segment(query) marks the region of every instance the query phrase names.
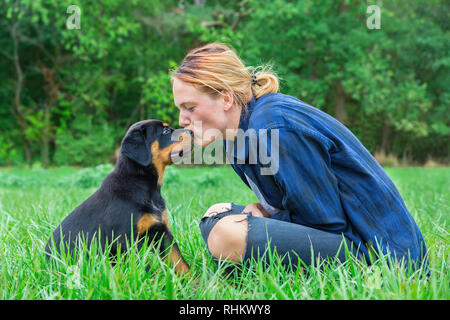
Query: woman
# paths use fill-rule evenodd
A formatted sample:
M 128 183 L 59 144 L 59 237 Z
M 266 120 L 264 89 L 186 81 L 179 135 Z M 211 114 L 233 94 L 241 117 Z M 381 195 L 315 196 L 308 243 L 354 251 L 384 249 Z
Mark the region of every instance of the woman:
M 316 256 L 346 260 L 345 247 L 358 257 L 369 261 L 369 248 L 374 248 L 398 260 L 421 262 L 425 255 L 426 249 L 422 235 L 392 181 L 371 155 L 347 128 L 329 115 L 293 97 L 278 93 L 278 78 L 267 68 L 246 68 L 234 51 L 224 44 L 213 43 L 190 51 L 172 77 L 174 101 L 179 110 L 179 125 L 194 131 L 194 144 L 204 147 L 217 139 L 224 139 L 228 157 L 234 170 L 256 195 L 260 203 L 239 206 L 232 203 L 220 203 L 209 208 L 200 222 L 200 228 L 210 253 L 214 258 L 237 262 L 246 261 L 256 254 L 262 255 L 269 244 L 284 259 L 283 263 L 297 265 L 298 257 L 306 264 L 314 263 Z M 264 149 L 271 158 L 270 167 L 259 158 L 255 160 L 255 151 Z M 245 144 L 234 143 L 240 136 L 244 132 Z M 260 135 L 245 134 L 250 131 L 264 134 Z

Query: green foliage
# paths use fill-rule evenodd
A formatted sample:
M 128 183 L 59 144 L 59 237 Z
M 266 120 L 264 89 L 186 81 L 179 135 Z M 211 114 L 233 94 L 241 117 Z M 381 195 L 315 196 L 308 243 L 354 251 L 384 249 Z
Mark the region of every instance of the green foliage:
M 76 2 L 81 9 L 80 29 L 67 29 L 66 22 L 71 15 L 65 11 L 72 1 L 28 0 L 15 1 L 0 0 L 0 76 L 2 80 L 0 91 L 0 165 L 40 162 L 44 165 L 61 164 L 93 165 L 102 163 L 132 123 L 145 118 L 158 118 L 177 126 L 178 110 L 174 107 L 170 79 L 170 70 L 175 68 L 189 50 L 208 42 L 224 42 L 235 48 L 248 67 L 271 62 L 281 79 L 281 90 L 325 111 L 345 123 L 372 152 L 379 150 L 420 163 L 431 157 L 448 161 L 450 128 L 449 108 L 450 66 L 449 3 L 442 0 L 397 1 L 383 2 L 308 0 L 293 1 L 277 0 L 262 3 L 256 0 L 208 1 L 201 2 L 170 0 L 97 1 L 85 0 Z M 381 7 L 381 29 L 369 30 L 366 26 L 367 8 L 371 3 Z M 86 127 L 92 124 L 92 129 L 73 129 L 81 121 L 87 121 Z M 106 144 L 93 147 L 102 138 Z
M 174 112 L 176 108 L 173 103 L 172 87 L 170 81 L 170 75 L 166 72 L 160 72 L 150 76 L 142 83 L 142 97 L 139 103 L 147 107 L 148 118 L 159 119 L 176 125 L 178 123 L 177 114 Z
M 21 155 L 11 142 L 6 139 L 2 136 L 0 136 L 0 166 L 11 165 L 16 165 L 21 163 L 22 161 Z
M 99 123 L 95 123 L 92 116 L 87 116 L 83 115 L 76 118 L 73 122 L 69 132 L 60 130 L 57 135 L 56 142 L 56 149 L 54 159 L 56 165 L 94 165 L 108 161 L 108 157 L 114 153 L 114 136 L 107 122 Z

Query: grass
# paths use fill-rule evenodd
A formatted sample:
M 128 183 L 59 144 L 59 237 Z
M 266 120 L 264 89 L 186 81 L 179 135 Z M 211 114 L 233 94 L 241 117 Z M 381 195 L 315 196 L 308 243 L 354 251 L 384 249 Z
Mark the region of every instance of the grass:
M 112 265 L 106 255 L 91 248 L 90 259 L 86 259 L 86 249 L 81 249 L 79 257 L 62 257 L 55 264 L 48 263 L 43 254 L 44 247 L 51 233 L 66 215 L 97 189 L 103 177 L 113 167 L 101 167 L 78 170 L 69 168 L 28 170 L 20 169 L 0 170 L 0 299 L 365 299 L 449 299 L 449 192 L 450 168 L 418 168 L 386 169 L 396 184 L 424 236 L 429 252 L 431 275 L 421 278 L 419 272 L 407 273 L 399 266 L 388 267 L 386 259 L 381 259 L 369 267 L 353 260 L 337 265 L 323 265 L 287 270 L 283 269 L 278 257 L 273 254 L 270 268 L 264 268 L 260 261 L 253 261 L 248 267 L 228 275 L 224 271 L 227 265 L 214 263 L 208 254 L 197 224 L 208 207 L 215 203 L 232 201 L 240 205 L 258 201 L 252 193 L 229 167 L 209 168 L 168 168 L 163 187 L 163 192 L 170 214 L 170 225 L 184 256 L 192 267 L 194 277 L 180 277 L 175 274 L 173 267 L 168 267 L 158 255 L 152 254 L 152 250 L 144 250 L 139 253 L 132 246 L 125 260 L 124 255 L 118 256 L 116 265 Z M 144 261 L 150 264 L 150 272 L 145 272 Z

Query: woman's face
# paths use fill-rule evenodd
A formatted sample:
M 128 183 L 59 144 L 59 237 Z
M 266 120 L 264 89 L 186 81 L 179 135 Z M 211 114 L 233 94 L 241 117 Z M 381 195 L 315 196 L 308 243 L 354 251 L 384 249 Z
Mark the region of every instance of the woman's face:
M 180 109 L 179 120 L 179 125 L 194 132 L 194 144 L 200 147 L 204 147 L 208 145 L 216 139 L 224 139 L 225 135 L 226 129 L 237 128 L 239 121 L 240 111 L 236 116 L 236 108 L 232 108 L 233 102 L 232 95 L 228 94 L 215 97 L 202 92 L 190 85 L 174 77 L 173 84 L 173 89 L 174 103 Z

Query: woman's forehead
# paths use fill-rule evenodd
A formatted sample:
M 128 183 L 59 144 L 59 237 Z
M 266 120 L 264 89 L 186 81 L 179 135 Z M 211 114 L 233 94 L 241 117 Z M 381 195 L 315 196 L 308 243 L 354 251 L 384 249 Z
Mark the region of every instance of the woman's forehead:
M 184 104 L 189 104 L 198 103 L 202 98 L 204 94 L 193 86 L 175 78 L 173 82 L 173 91 L 174 101 L 175 105 L 179 107 Z

